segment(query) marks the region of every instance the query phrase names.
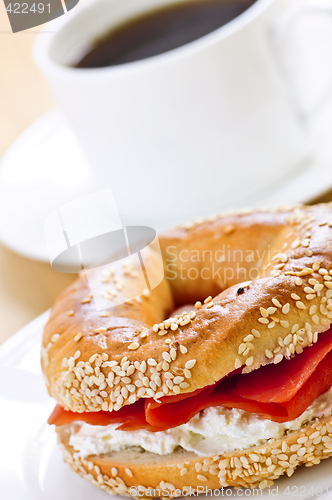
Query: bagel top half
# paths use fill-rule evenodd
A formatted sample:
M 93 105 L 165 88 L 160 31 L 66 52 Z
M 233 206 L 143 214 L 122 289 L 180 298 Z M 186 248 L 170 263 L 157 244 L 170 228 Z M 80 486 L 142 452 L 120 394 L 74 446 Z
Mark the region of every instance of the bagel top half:
M 136 268 L 128 270 L 120 262 L 94 270 L 91 274 L 94 292 L 109 297 L 109 309 L 101 312 L 96 309 L 85 274 L 59 296 L 44 331 L 42 353 L 42 369 L 49 392 L 62 406 L 75 412 L 117 410 L 142 398 L 154 398 L 191 392 L 212 384 L 239 368 L 245 372 L 301 354 L 302 350 L 316 342 L 320 333 L 328 329 L 332 321 L 332 204 L 252 211 L 212 217 L 170 231 L 159 238 L 165 265 L 166 278 L 154 289 L 131 301 L 112 307 L 113 294 L 123 294 L 135 286 Z M 197 303 L 186 308 L 186 313 L 169 317 L 178 306 Z M 148 261 L 154 266 L 154 250 L 149 250 Z M 111 286 L 113 293 L 108 295 Z

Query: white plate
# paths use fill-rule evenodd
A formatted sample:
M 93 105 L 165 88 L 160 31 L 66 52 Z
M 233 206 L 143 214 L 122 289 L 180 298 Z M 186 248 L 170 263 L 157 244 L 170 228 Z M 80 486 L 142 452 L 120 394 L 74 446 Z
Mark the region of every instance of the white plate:
M 54 429 L 47 425 L 46 421 L 54 406 L 46 391 L 39 363 L 40 346 L 43 328 L 50 315 L 46 312 L 24 328 L 0 347 L 0 371 L 1 376 L 0 389 L 0 481 L 1 500 L 106 500 L 110 496 L 96 488 L 73 472 L 62 461 L 61 453 L 57 447 Z M 286 500 L 297 496 L 302 500 L 308 500 L 317 496 L 325 500 L 332 499 L 332 460 L 331 458 L 312 468 L 300 467 L 291 478 L 282 478 L 276 482 L 274 486 L 263 491 L 261 496 L 256 492 L 250 495 L 266 498 L 273 496 Z M 234 496 L 238 496 L 234 490 L 228 489 Z M 225 491 L 218 496 L 228 496 Z

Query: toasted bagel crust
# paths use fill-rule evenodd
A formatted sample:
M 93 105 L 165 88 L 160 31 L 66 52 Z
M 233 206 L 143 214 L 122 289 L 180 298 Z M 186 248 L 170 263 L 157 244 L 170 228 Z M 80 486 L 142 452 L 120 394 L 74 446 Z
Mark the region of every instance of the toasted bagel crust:
M 64 460 L 69 463 L 73 470 L 110 494 L 117 494 L 135 497 L 135 489 L 139 491 L 139 498 L 158 496 L 174 498 L 191 489 L 192 494 L 198 487 L 213 489 L 230 486 L 249 488 L 265 488 L 272 485 L 274 481 L 284 474 L 291 476 L 297 467 L 304 464 L 308 467 L 317 464 L 322 460 L 332 456 L 332 416 L 317 418 L 298 431 L 285 435 L 282 439 L 271 441 L 264 445 L 244 450 L 202 458 L 190 452 L 180 452 L 162 456 L 146 452 L 142 454 L 133 449 L 102 456 L 88 456 L 85 460 L 78 457 L 69 443 L 71 426 L 59 427 L 58 437 L 64 451 Z M 168 493 L 158 494 L 158 490 Z
M 58 298 L 43 336 L 42 367 L 49 392 L 61 405 L 75 412 L 107 410 L 114 411 L 143 397 L 159 398 L 165 395 L 187 393 L 212 384 L 241 366 L 246 373 L 268 363 L 278 363 L 285 357 L 289 359 L 317 340 L 319 333 L 328 329 L 332 320 L 332 204 L 309 207 L 284 208 L 240 213 L 215 217 L 173 230 L 160 237 L 167 278 L 160 285 L 140 298 L 115 307 L 104 313 L 96 312 L 86 278 L 82 276 Z M 119 262 L 112 265 L 113 273 L 107 283 L 102 280 L 102 271 L 110 267 L 96 269 L 93 274 L 94 288 L 101 295 L 121 281 L 123 285 L 123 294 L 134 286 L 136 276 L 127 274 Z M 214 298 L 186 315 L 162 323 L 176 306 L 205 299 L 208 295 Z M 154 250 L 150 250 L 149 259 L 152 264 L 155 258 Z

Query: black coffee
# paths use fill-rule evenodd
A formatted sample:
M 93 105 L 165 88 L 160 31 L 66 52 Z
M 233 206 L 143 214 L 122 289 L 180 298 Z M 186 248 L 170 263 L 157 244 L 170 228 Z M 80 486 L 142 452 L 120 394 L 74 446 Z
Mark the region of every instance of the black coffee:
M 140 60 L 166 52 L 191 42 L 219 28 L 235 18 L 251 6 L 256 0 L 193 0 L 192 2 L 175 4 L 156 10 L 132 19 L 110 31 L 107 35 L 94 43 L 75 66 L 79 68 L 94 68 L 118 65 Z

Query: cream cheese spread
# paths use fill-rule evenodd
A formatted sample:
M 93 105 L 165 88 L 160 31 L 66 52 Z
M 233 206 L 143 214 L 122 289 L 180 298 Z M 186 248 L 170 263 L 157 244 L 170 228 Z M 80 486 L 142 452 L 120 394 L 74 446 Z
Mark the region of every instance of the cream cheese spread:
M 188 422 L 175 428 L 160 432 L 150 432 L 143 430 L 130 432 L 115 430 L 120 424 L 114 424 L 107 426 L 95 426 L 83 423 L 74 426 L 75 430 L 70 439 L 70 444 L 82 458 L 91 455 L 101 455 L 124 450 L 134 447 L 160 455 L 172 454 L 179 446 L 200 456 L 245 449 L 262 444 L 271 439 L 273 440 L 281 438 L 288 431 L 294 431 L 300 429 L 303 425 L 317 417 L 332 414 L 332 387 L 327 392 L 316 399 L 301 416 L 294 420 L 284 423 L 277 423 L 251 413 L 236 409 L 228 409 L 221 407 L 209 408 L 199 413 Z

